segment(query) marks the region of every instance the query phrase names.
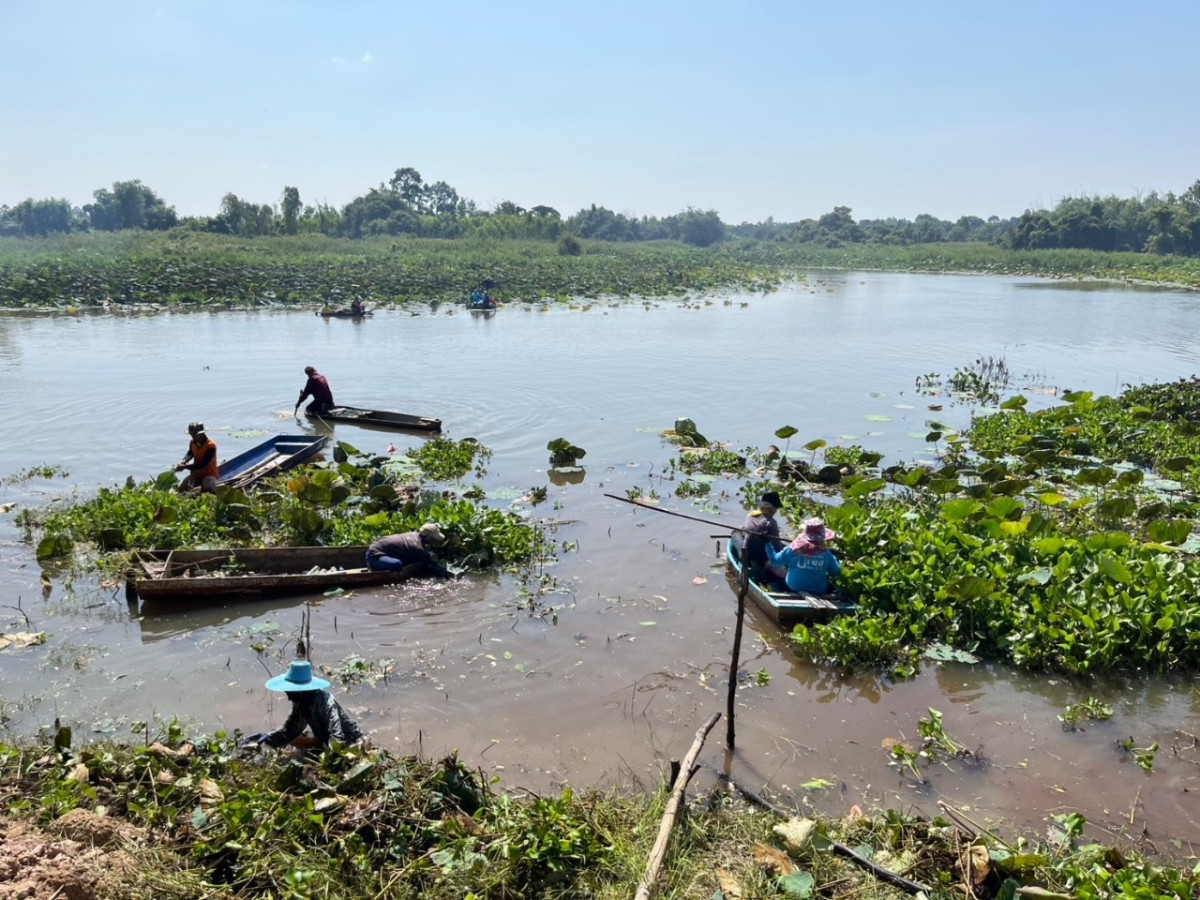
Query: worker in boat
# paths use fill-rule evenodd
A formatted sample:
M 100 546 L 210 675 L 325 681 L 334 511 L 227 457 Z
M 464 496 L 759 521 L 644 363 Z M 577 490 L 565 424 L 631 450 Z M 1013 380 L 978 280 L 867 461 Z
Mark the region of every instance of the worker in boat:
M 399 571 L 411 565 L 423 565 L 423 574 L 449 579 L 453 575 L 438 563 L 431 554 L 430 549 L 445 544 L 445 536 L 436 524 L 430 522 L 422 525 L 418 531 L 386 536 L 371 544 L 366 553 L 366 563 L 368 568 L 374 571 Z
M 361 298 L 355 298 L 351 304 L 351 313 L 356 316 L 362 316 L 365 312 L 365 308 Z
M 190 439 L 189 448 L 181 463 L 174 468 L 176 472 L 187 469 L 189 473 L 180 483 L 177 489 L 182 493 L 192 492 L 211 493 L 215 492 L 219 475 L 218 452 L 216 442 L 206 435 L 203 422 L 192 422 L 187 429 Z
M 294 660 L 290 665 L 287 673 L 267 680 L 266 687 L 270 690 L 285 693 L 292 704 L 291 710 L 283 726 L 274 732 L 252 734 L 241 742 L 242 746 L 260 744 L 275 748 L 291 745 L 301 748 L 326 747 L 332 742 L 349 745 L 361 742 L 364 736 L 360 728 L 348 715 L 341 705 L 327 692 L 330 682 L 313 676 L 311 663 L 306 660 Z
M 312 366 L 308 366 L 303 370 L 308 377 L 305 387 L 300 393 L 294 409 L 294 415 L 307 397 L 312 396 L 312 402 L 306 407 L 306 411 L 311 414 L 328 413 L 335 405 L 330 386 L 325 376 L 321 374 Z
M 779 539 L 779 523 L 775 517 L 782 504 L 779 494 L 773 490 L 761 494 L 757 507 L 747 515 L 743 528 L 745 533 L 741 553 L 744 564 L 748 565 L 752 574 L 758 577 L 766 571 L 768 562 L 766 551 L 768 544 L 774 549 L 782 548 L 782 543 Z
M 767 545 L 766 554 L 772 564 L 786 567 L 786 583 L 790 591 L 824 594 L 829 591 L 828 579 L 839 574 L 841 570 L 839 561 L 826 544 L 836 536 L 818 517 L 807 520 L 803 533 L 779 552 Z

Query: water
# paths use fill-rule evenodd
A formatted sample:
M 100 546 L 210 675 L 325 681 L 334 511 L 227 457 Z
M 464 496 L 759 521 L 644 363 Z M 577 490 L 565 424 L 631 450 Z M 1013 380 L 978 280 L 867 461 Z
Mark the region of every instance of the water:
M 682 757 L 702 720 L 724 707 L 735 604 L 707 526 L 642 511 L 602 496 L 636 487 L 662 494 L 665 507 L 696 513 L 662 477 L 674 452 L 653 433 L 688 415 L 709 438 L 763 448 L 783 424 L 798 428 L 793 446 L 815 439 L 867 445 L 898 461 L 924 452 L 928 418 L 965 426 L 970 410 L 914 392 L 914 378 L 999 355 L 1044 405 L 1043 386 L 1111 392 L 1123 384 L 1188 376 L 1200 367 L 1200 295 L 1115 289 L 1081 292 L 1062 284 L 990 277 L 812 273 L 809 282 L 771 296 L 718 296 L 697 304 L 593 304 L 575 309 L 510 306 L 487 318 L 457 310 L 383 311 L 366 321 L 325 320 L 300 311 L 103 316 L 0 316 L 0 476 L 43 463 L 62 465 L 71 475 L 0 487 L 0 501 L 24 505 L 166 471 L 185 452 L 187 423 L 203 419 L 227 458 L 261 440 L 235 432 L 310 430 L 289 416 L 309 363 L 326 373 L 340 402 L 440 416 L 452 437 L 474 436 L 495 451 L 484 486 L 510 496 L 547 482 L 545 444 L 560 435 L 587 450 L 583 484 L 549 485 L 549 501 L 536 511 L 562 520 L 557 539 L 576 543 L 550 570 L 570 589 L 529 610 L 514 578 L 492 574 L 450 584 L 419 583 L 350 594 L 191 607 L 139 616 L 114 585 L 49 570 L 51 587 L 7 515 L 0 515 L 0 620 L 5 630 L 46 630 L 46 645 L 0 652 L 0 688 L 9 729 L 26 734 L 60 717 L 85 736 L 128 735 L 132 722 L 179 716 L 197 729 L 279 726 L 287 706 L 261 686 L 290 659 L 306 601 L 311 601 L 315 658 L 332 669 L 364 668 L 362 680 L 334 690 L 379 744 L 401 752 L 459 750 L 468 761 L 497 767 L 506 783 L 546 790 L 560 783 L 654 783 L 661 759 Z M 751 682 L 738 691 L 737 752 L 726 760 L 720 724 L 702 758 L 753 788 L 790 792 L 829 812 L 884 803 L 934 815 L 939 798 L 1025 830 L 1062 811 L 1080 809 L 1094 824 L 1185 841 L 1200 840 L 1195 803 L 1200 713 L 1191 681 L 1132 679 L 1086 684 L 989 665 L 929 667 L 912 682 L 893 684 L 870 674 L 847 677 L 797 661 L 771 624 L 751 613 L 742 657 Z M 943 710 L 947 732 L 985 756 L 988 766 L 931 766 L 928 787 L 918 789 L 888 766 L 882 740 L 914 736 L 929 705 Z M 1065 734 L 1056 716 L 1091 694 L 1114 704 L 1114 719 Z M 337 425 L 336 436 L 366 450 L 402 449 L 420 438 Z M 1114 745 L 1130 735 L 1138 746 L 1162 745 L 1149 776 Z M 707 516 L 738 525 L 744 514 L 734 497 Z

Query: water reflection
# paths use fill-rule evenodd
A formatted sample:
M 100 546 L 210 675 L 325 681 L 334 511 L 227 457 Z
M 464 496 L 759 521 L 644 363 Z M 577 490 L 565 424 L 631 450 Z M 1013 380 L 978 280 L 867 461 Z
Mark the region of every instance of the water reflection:
M 586 474 L 584 467 L 571 466 L 573 467 L 553 467 L 549 469 L 547 473 L 549 481 L 556 486 L 563 486 L 571 484 L 583 484 Z

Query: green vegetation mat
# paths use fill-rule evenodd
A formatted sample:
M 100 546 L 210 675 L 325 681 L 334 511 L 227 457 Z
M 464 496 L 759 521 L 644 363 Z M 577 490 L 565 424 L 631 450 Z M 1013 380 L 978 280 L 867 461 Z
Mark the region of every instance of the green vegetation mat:
M 662 297 L 727 288 L 747 291 L 772 290 L 795 268 L 814 267 L 867 270 L 958 272 L 1129 280 L 1200 287 L 1200 258 L 1078 250 L 1016 250 L 980 243 L 897 246 L 857 244 L 831 248 L 785 241 L 732 240 L 704 249 L 669 241 L 638 243 L 579 242 L 580 255 L 562 254 L 554 241 L 367 237 L 354 241 L 315 235 L 246 238 L 181 231 L 84 233 L 34 239 L 0 239 L 0 308 L 27 309 L 156 306 L 187 308 L 331 303 L 340 306 L 357 297 L 373 305 L 465 301 L 472 287 L 488 277 L 496 283 L 492 294 L 502 302 L 615 297 Z
M 912 674 L 929 646 L 941 645 L 1030 668 L 1085 674 L 1114 670 L 1193 671 L 1200 666 L 1200 557 L 1200 505 L 1194 492 L 1200 481 L 1200 380 L 1133 388 L 1117 398 L 1067 393 L 1065 404 L 1029 415 L 1019 394 L 998 413 L 976 419 L 968 435 L 955 435 L 933 420 L 926 440 L 938 453 L 935 464 L 878 466 L 878 454 L 865 455 L 861 448 L 829 448 L 825 460 L 842 466 L 864 461 L 861 470 L 841 477 L 837 467 L 788 463 L 772 470 L 770 481 L 746 484 L 743 495 L 753 498 L 768 487 L 780 490 L 791 523 L 818 513 L 837 531 L 846 561 L 840 585 L 859 601 L 862 613 L 809 627 L 798 626 L 792 636 L 801 654 L 845 665 L 882 665 L 898 675 Z M 817 498 L 812 489 L 832 469 L 834 505 Z M 815 457 L 824 441 L 808 444 Z

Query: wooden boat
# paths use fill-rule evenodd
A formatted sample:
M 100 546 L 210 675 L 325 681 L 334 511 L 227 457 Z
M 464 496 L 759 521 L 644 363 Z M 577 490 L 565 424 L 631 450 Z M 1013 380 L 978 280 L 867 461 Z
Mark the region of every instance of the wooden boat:
M 253 448 L 226 461 L 221 465 L 218 486 L 225 485 L 244 489 L 265 477 L 288 470 L 313 458 L 322 450 L 328 440 L 327 436 L 301 435 L 289 435 L 283 434 L 269 439 Z
M 795 624 L 822 621 L 839 614 L 857 612 L 857 604 L 837 593 L 819 595 L 803 592 L 777 591 L 750 579 L 748 597 L 769 617 L 780 626 L 789 627 Z M 726 545 L 727 562 L 740 581 L 742 569 L 740 546 L 730 539 Z
M 328 309 L 323 309 L 317 311 L 317 315 L 327 318 L 333 317 L 340 318 L 360 318 L 372 316 L 372 310 L 365 310 L 360 313 L 356 313 L 352 310 L 348 308 Z
M 315 414 L 306 412 L 307 416 L 323 420 L 401 430 L 440 432 L 442 424 L 440 419 L 419 416 L 386 410 L 376 410 L 344 406 L 335 406 L 326 412 Z
M 135 552 L 133 569 L 127 581 L 128 596 L 146 601 L 170 599 L 197 599 L 272 593 L 304 593 L 394 583 L 409 579 L 421 567 L 412 566 L 398 572 L 372 571 L 365 566 L 366 546 L 345 547 L 289 547 L 260 549 L 150 550 Z

